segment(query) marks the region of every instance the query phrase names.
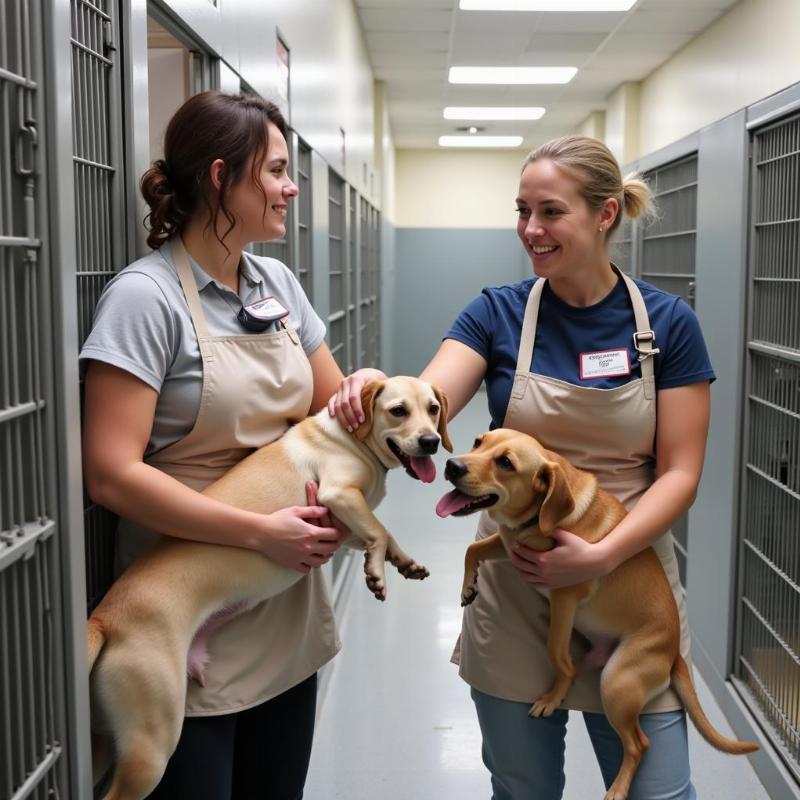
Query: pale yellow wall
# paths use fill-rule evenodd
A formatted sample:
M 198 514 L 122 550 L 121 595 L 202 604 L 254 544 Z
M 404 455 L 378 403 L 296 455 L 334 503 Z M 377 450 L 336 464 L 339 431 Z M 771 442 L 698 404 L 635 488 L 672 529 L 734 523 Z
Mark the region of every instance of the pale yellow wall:
M 605 121 L 605 111 L 594 111 L 576 128 L 575 133 L 584 136 L 605 140 L 605 132 L 606 128 Z
M 649 153 L 800 80 L 800 0 L 742 0 L 640 84 L 639 154 Z
M 620 163 L 625 163 L 639 156 L 638 141 L 640 114 L 640 84 L 635 82 L 626 82 L 618 87 L 608 98 L 605 116 L 605 141 L 611 151 Z
M 396 150 L 395 199 L 395 223 L 396 227 L 505 229 L 512 230 L 515 224 L 515 202 L 522 164 L 527 153 L 523 150 L 503 151 L 457 151 L 440 149 L 436 150 Z

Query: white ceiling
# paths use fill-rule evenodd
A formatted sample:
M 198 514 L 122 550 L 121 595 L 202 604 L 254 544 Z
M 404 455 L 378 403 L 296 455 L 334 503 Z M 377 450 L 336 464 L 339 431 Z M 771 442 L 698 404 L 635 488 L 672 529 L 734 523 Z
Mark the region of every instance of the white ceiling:
M 436 148 L 439 135 L 457 133 L 456 128 L 470 123 L 442 119 L 444 106 L 545 106 L 547 114 L 537 122 L 478 122 L 486 134 L 524 136 L 523 148 L 572 131 L 593 111 L 605 109 L 606 99 L 622 82 L 642 80 L 732 6 L 738 0 L 640 0 L 627 12 L 496 12 L 459 10 L 457 0 L 354 0 L 363 27 L 375 78 L 384 81 L 394 143 L 397 148 Z M 447 73 L 450 66 L 578 66 L 578 74 L 566 85 L 536 86 L 472 86 L 447 84 Z

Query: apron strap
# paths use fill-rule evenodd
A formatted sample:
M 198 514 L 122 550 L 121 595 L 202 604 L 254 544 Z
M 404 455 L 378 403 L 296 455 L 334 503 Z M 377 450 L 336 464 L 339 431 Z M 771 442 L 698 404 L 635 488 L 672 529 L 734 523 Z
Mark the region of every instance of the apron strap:
M 650 327 L 649 316 L 639 288 L 632 279 L 614 267 L 618 274 L 626 284 L 631 300 L 635 318 L 636 330 L 633 336 L 634 347 L 638 354 L 646 399 L 652 399 L 655 395 L 655 389 L 653 356 L 660 351 L 654 346 L 655 340 L 655 334 Z
M 204 362 L 210 362 L 214 360 L 212 349 L 206 346 L 209 337 L 206 319 L 202 309 L 196 282 L 191 268 L 186 250 L 180 235 L 175 235 L 169 242 L 176 270 L 189 308 L 192 321 L 198 341 L 201 356 Z
M 612 264 L 615 271 L 624 282 L 630 297 L 634 313 L 636 330 L 633 336 L 634 346 L 640 362 L 645 396 L 650 401 L 655 397 L 655 389 L 653 356 L 660 351 L 654 346 L 655 335 L 650 327 L 649 316 L 640 291 L 635 282 Z M 518 357 L 512 393 L 513 398 L 520 399 L 524 396 L 526 383 L 530 374 L 540 302 L 546 279 L 540 277 L 532 286 L 524 313 Z
M 512 395 L 516 399 L 521 399 L 525 392 L 525 388 L 531 368 L 540 301 L 546 279 L 540 277 L 532 286 L 525 309 L 521 333 L 521 337 Z

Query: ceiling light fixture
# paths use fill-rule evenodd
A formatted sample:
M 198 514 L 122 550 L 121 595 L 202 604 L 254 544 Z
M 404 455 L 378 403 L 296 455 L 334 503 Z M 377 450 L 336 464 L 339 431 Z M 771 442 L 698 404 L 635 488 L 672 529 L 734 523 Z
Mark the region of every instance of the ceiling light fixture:
M 520 146 L 524 138 L 520 136 L 486 136 L 474 135 L 460 136 L 444 135 L 439 137 L 438 142 L 439 146 L 444 147 L 462 147 L 475 148 L 479 147 L 494 148 L 511 148 Z
M 542 107 L 445 107 L 443 111 L 444 118 L 452 120 L 539 120 L 544 114 L 546 110 Z
M 627 11 L 634 5 L 637 0 L 460 0 L 460 10 L 519 11 L 587 12 Z
M 561 84 L 568 83 L 577 72 L 577 67 L 451 67 L 449 71 L 449 82 L 455 84 Z

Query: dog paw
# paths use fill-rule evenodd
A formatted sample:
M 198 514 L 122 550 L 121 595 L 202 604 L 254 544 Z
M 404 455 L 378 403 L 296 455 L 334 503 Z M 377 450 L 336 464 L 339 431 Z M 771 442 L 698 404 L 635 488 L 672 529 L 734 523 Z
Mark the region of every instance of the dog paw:
M 612 785 L 604 797 L 604 800 L 627 800 L 629 795 L 628 790 L 623 787 L 616 787 L 612 783 Z
M 561 698 L 553 697 L 546 693 L 532 705 L 527 715 L 532 718 L 549 717 L 561 705 Z
M 430 572 L 425 566 L 421 565 L 414 561 L 409 562 L 409 563 L 398 566 L 398 570 L 403 577 L 410 580 L 423 580 L 429 576 Z
M 374 595 L 378 600 L 383 601 L 386 599 L 386 588 L 383 579 L 370 575 L 366 575 L 366 581 L 367 587 Z
M 478 596 L 478 589 L 474 586 L 463 592 L 462 591 L 461 600 L 461 606 L 464 607 L 471 604 Z

